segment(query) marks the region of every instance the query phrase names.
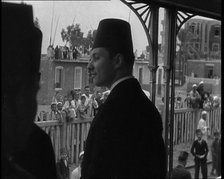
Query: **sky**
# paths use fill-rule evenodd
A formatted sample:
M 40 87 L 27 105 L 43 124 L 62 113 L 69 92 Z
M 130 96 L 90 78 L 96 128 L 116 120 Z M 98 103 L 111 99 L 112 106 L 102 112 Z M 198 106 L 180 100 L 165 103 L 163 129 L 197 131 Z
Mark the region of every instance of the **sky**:
M 52 36 L 52 43 L 54 41 L 54 46 L 59 45 L 66 45 L 62 40 L 60 32 L 61 32 L 62 28 L 66 29 L 66 27 L 74 22 L 74 24 L 79 23 L 81 28 L 80 30 L 84 32 L 84 36 L 86 36 L 88 31 L 91 30 L 97 29 L 100 20 L 106 18 L 119 18 L 130 22 L 132 34 L 134 50 L 138 49 L 137 50 L 137 54 L 140 55 L 145 48 L 148 42 L 146 36 L 145 32 L 139 20 L 135 14 L 125 4 L 118 0 L 82 1 L 28 1 L 22 0 L 25 4 L 32 5 L 33 9 L 34 19 L 36 16 L 39 20 L 40 28 L 43 34 L 42 45 L 42 54 L 46 54 L 48 45 L 50 44 L 50 36 Z M 8 2 L 21 3 L 22 1 L 13 1 L 3 0 Z M 160 20 L 162 17 L 162 13 L 160 13 Z M 159 24 L 159 28 L 162 29 L 161 24 Z M 159 35 L 159 41 L 161 41 L 160 33 Z M 53 18 L 53 26 L 52 23 L 52 16 Z M 58 25 L 56 24 L 58 20 Z
M 145 49 L 148 44 L 145 32 L 138 18 L 132 10 L 127 6 L 119 0 L 91 0 L 87 0 L 55 1 L 30 1 L 22 0 L 19 1 L 5 0 L 2 1 L 9 2 L 19 3 L 23 2 L 29 5 L 32 5 L 34 18 L 38 18 L 39 20 L 40 28 L 43 34 L 42 45 L 42 54 L 46 54 L 48 45 L 50 44 L 50 37 L 52 37 L 52 42 L 54 42 L 54 47 L 57 45 L 65 46 L 65 42 L 63 42 L 60 34 L 63 28 L 66 29 L 66 27 L 74 22 L 74 24 L 80 24 L 81 30 L 86 37 L 88 31 L 97 29 L 99 23 L 101 19 L 108 18 L 119 18 L 127 21 L 131 23 L 132 38 L 133 40 L 134 52 L 137 48 L 137 54 L 140 55 Z M 161 37 L 160 32 L 162 29 L 161 21 L 164 17 L 164 10 L 160 7 L 159 14 L 159 27 L 158 40 L 161 44 Z

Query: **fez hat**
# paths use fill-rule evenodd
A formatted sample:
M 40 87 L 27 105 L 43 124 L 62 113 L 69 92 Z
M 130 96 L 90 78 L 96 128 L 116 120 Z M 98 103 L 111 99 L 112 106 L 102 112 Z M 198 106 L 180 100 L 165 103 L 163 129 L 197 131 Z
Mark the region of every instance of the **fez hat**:
M 2 43 L 1 47 L 2 51 L 2 75 L 3 91 L 6 92 L 13 90 L 16 91 L 21 84 L 25 84 L 27 79 L 32 79 L 33 76 L 39 72 L 41 50 L 42 34 L 40 30 L 34 26 L 33 19 L 33 15 L 32 6 L 23 4 L 18 4 L 2 2 L 2 17 L 1 15 L 2 23 L 2 33 L 1 35 L 2 39 Z
M 131 55 L 133 55 L 133 46 L 131 32 L 131 28 L 129 23 L 123 20 L 119 19 L 104 19 L 102 20 L 101 20 L 97 29 L 96 35 L 93 46 L 93 50 L 95 48 L 102 47 L 110 49 L 117 53 L 125 53 Z
M 186 161 L 188 157 L 188 152 L 184 151 L 181 151 L 179 156 L 178 159 L 180 161 Z

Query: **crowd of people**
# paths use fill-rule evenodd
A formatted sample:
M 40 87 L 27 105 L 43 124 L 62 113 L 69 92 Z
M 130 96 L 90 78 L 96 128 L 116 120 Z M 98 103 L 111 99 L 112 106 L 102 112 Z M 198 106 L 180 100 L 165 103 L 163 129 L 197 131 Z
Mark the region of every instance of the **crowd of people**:
M 207 93 L 204 89 L 204 82 L 202 81 L 197 85 L 198 84 L 193 84 L 192 87 L 192 89 L 185 100 L 187 104 L 187 107 L 195 109 L 199 109 L 210 110 L 212 108 L 216 108 L 220 106 L 220 100 L 218 96 L 212 96 L 208 91 Z
M 174 104 L 174 108 L 177 109 L 184 108 L 203 109 L 208 111 L 210 109 L 219 107 L 221 104 L 221 102 L 220 97 L 216 96 L 215 96 L 204 90 L 204 83 L 202 80 L 198 85 L 193 83 L 192 88 L 188 94 L 187 92 L 187 95 L 185 99 L 179 94 L 175 96 Z M 161 100 L 164 101 L 164 98 Z
M 70 46 L 70 49 L 69 47 L 65 45 L 66 46 L 59 46 L 57 45 L 54 49 L 53 45 L 49 45 L 47 50 L 47 54 L 51 59 L 55 59 L 57 60 L 61 59 L 68 60 L 75 60 L 80 56 L 81 56 L 89 55 L 90 51 L 89 53 L 90 50 L 83 46 L 76 47 Z
M 81 90 L 71 90 L 68 94 L 64 96 L 60 95 L 56 92 L 55 96 L 53 96 L 52 102 L 50 106 L 50 109 L 48 117 L 44 114 L 43 121 L 50 120 L 57 120 L 61 122 L 66 121 L 68 122 L 71 121 L 79 119 L 82 120 L 91 118 L 95 116 L 97 112 L 100 105 L 105 102 L 106 99 L 110 92 L 111 91 L 106 89 L 100 90 L 95 90 L 93 94 L 90 93 L 90 88 L 89 86 L 85 86 L 84 91 L 85 92 L 81 93 Z M 42 113 L 43 111 L 39 112 Z M 37 120 L 40 120 L 40 116 L 39 119 Z

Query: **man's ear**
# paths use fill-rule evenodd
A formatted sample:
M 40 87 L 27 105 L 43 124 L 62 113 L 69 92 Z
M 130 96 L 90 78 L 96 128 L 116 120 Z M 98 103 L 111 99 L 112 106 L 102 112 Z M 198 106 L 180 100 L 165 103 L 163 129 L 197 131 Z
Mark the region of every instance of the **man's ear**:
M 124 56 L 122 54 L 118 53 L 114 58 L 114 65 L 115 69 L 117 69 L 121 68 L 124 64 L 125 63 L 124 60 Z

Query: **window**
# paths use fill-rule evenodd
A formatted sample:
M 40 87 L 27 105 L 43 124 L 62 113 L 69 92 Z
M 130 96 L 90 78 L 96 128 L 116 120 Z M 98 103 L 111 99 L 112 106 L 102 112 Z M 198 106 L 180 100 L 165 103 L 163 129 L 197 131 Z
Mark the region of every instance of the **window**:
M 158 95 L 161 95 L 162 91 L 162 85 L 161 87 L 162 79 L 162 69 L 159 69 L 158 74 Z
M 195 43 L 194 45 L 197 50 L 201 49 L 200 48 L 200 44 L 199 43 Z
M 219 51 L 219 44 L 217 43 L 213 43 L 212 46 L 212 51 L 215 52 Z
M 82 68 L 80 67 L 75 67 L 74 72 L 74 89 L 81 89 L 82 85 Z
M 220 28 L 219 27 L 215 27 L 214 34 L 215 36 L 219 36 L 220 34 Z
M 187 63 L 185 63 L 184 66 L 184 75 L 187 75 Z
M 55 73 L 55 88 L 58 89 L 62 89 L 63 79 L 63 67 L 59 66 L 57 68 L 56 66 Z
M 139 69 L 139 83 L 142 84 L 143 70 L 140 66 Z
M 195 33 L 195 28 L 196 24 L 194 23 L 193 22 L 190 26 L 191 31 L 194 35 Z
M 208 27 L 207 26 L 209 25 L 205 24 L 205 34 L 204 32 L 205 36 L 205 43 L 207 43 L 207 40 L 208 36 L 207 38 L 208 34 Z
M 196 31 L 197 35 L 199 35 L 200 29 L 199 25 L 200 25 L 198 22 L 197 27 L 197 33 Z

